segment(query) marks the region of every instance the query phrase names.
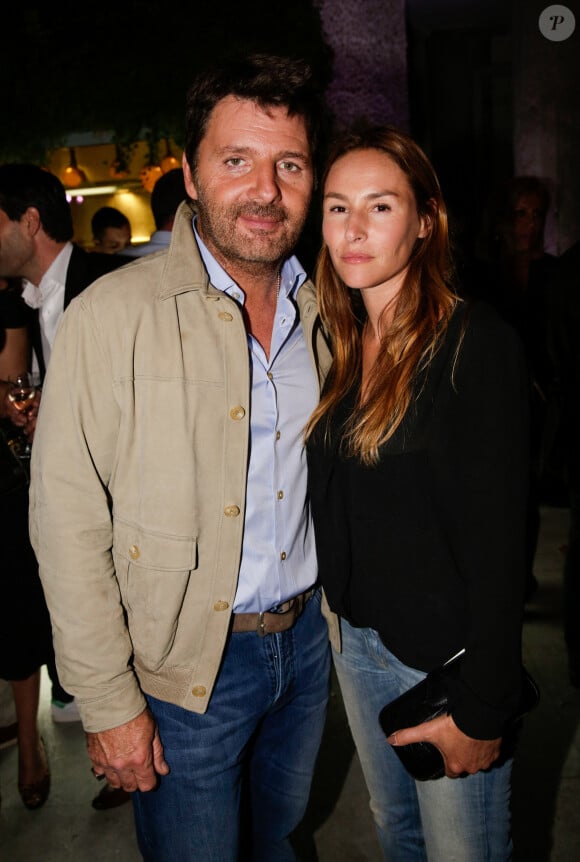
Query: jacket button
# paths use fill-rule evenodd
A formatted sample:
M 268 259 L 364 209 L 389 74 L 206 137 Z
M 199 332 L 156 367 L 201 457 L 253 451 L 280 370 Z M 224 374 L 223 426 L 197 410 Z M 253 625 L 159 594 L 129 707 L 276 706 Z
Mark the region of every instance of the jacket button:
M 204 697 L 206 694 L 206 687 L 202 685 L 197 685 L 193 687 L 192 691 L 192 695 L 195 697 Z
M 219 600 L 214 603 L 214 610 L 217 611 L 223 611 L 228 609 L 229 607 L 229 603 L 223 600 Z
M 138 546 L 134 544 L 130 546 L 129 551 L 129 555 L 132 560 L 136 560 L 139 559 L 140 555 L 140 551 Z
M 223 311 L 218 314 L 219 319 L 227 322 L 231 322 L 233 319 L 233 315 L 227 311 Z
M 229 505 L 224 508 L 224 514 L 228 517 L 237 517 L 240 513 L 240 508 L 236 505 Z
M 235 421 L 238 421 L 244 418 L 245 414 L 245 410 L 242 406 L 238 406 L 233 407 L 230 411 L 230 418 Z

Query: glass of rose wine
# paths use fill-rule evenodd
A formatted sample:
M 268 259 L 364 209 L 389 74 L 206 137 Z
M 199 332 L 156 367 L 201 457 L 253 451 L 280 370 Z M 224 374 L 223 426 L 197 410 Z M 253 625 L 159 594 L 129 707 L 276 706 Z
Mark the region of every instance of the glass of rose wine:
M 28 372 L 9 379 L 9 384 L 7 396 L 9 401 L 18 412 L 25 415 L 31 408 L 35 401 L 35 397 L 40 385 L 40 379 L 37 373 Z M 29 457 L 31 449 L 29 441 L 25 439 L 20 447 L 19 455 L 22 457 Z

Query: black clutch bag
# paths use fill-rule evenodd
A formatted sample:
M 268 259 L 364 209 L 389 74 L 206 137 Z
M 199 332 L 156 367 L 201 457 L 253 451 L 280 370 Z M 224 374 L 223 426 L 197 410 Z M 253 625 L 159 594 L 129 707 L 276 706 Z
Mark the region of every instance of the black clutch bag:
M 448 703 L 449 681 L 458 678 L 464 650 L 442 666 L 428 673 L 426 678 L 380 710 L 379 719 L 380 726 L 387 737 L 397 730 L 414 726 L 448 713 Z M 437 779 L 445 774 L 443 758 L 438 749 L 428 741 L 392 747 L 410 775 L 417 780 Z M 524 715 L 536 706 L 539 700 L 539 690 L 535 682 L 526 670 L 522 668 L 523 677 L 522 694 L 516 713 L 510 722 L 514 726 Z

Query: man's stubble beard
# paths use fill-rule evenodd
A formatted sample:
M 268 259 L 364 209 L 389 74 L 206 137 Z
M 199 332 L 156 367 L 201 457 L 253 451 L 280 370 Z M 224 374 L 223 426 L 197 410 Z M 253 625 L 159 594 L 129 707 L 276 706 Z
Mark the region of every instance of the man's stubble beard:
M 274 204 L 263 205 L 256 203 L 239 204 L 228 207 L 217 206 L 207 201 L 199 185 L 196 205 L 198 212 L 198 228 L 200 235 L 211 251 L 213 247 L 225 261 L 232 261 L 241 266 L 258 267 L 270 267 L 290 256 L 297 244 L 307 216 L 307 205 L 301 218 L 292 219 L 284 207 Z M 285 231 L 274 236 L 256 231 L 253 235 L 245 234 L 238 230 L 238 217 L 245 214 L 275 219 L 285 225 Z

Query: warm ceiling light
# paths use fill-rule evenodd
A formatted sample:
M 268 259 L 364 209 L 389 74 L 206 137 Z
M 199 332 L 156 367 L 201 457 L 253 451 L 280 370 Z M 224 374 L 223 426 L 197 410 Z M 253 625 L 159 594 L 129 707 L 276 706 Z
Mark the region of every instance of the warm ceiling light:
M 69 148 L 70 163 L 64 170 L 62 176 L 62 181 L 65 186 L 69 188 L 76 188 L 86 182 L 86 176 L 83 171 L 78 168 L 74 148 Z
M 101 186 L 91 186 L 79 188 L 76 194 L 84 196 L 108 195 L 115 194 L 119 189 L 118 185 L 103 185 Z

